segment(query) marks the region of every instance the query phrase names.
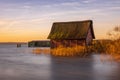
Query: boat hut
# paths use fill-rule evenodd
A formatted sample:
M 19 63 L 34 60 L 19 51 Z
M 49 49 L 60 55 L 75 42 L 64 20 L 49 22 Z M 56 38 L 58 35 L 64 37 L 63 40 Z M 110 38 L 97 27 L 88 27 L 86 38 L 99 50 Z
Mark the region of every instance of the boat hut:
M 50 47 L 50 41 L 46 40 L 40 40 L 38 41 L 32 41 L 28 42 L 28 47 Z
M 65 22 L 57 22 L 53 23 L 50 34 L 49 33 L 48 39 L 50 39 L 51 47 L 52 48 L 56 48 L 60 46 L 68 47 L 81 46 L 79 45 L 85 46 L 90 45 L 92 44 L 92 40 L 96 38 L 95 37 L 93 27 L 93 21 L 91 20 L 83 20 L 85 21 L 81 21 Z

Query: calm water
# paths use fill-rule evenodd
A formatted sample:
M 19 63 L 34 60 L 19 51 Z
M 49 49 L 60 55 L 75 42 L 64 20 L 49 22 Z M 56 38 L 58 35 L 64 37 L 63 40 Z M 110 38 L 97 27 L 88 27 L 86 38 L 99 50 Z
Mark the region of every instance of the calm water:
M 120 63 L 115 62 L 111 60 L 110 56 L 106 55 L 92 55 L 92 56 L 88 58 L 70 57 L 54 57 L 50 55 L 44 54 L 38 54 L 40 55 L 33 54 L 33 48 L 27 48 L 27 45 L 22 45 L 22 47 L 20 48 L 16 48 L 16 45 L 9 44 L 11 45 L 5 44 L 7 45 L 4 44 L 0 45 L 0 80 L 120 80 Z

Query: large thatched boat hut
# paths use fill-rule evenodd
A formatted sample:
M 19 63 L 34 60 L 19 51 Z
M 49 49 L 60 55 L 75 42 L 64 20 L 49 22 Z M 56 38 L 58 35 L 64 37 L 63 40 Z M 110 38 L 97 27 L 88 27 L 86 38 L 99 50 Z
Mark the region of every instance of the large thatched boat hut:
M 62 45 L 62 46 L 67 47 L 72 47 L 82 45 L 86 46 L 84 45 L 89 45 L 91 44 L 93 39 L 95 39 L 94 31 L 93 28 L 93 24 L 92 20 L 84 20 L 86 21 L 81 21 L 65 22 L 57 22 L 53 23 L 53 25 L 50 33 L 48 37 L 48 39 L 52 40 L 50 41 L 51 43 L 51 48 L 56 48 Z

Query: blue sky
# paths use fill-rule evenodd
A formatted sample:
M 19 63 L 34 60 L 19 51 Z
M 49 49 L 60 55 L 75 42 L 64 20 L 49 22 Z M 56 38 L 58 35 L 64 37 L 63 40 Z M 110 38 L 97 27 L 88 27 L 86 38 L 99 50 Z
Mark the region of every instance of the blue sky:
M 106 35 L 107 32 L 112 30 L 113 27 L 119 25 L 120 25 L 120 0 L 0 0 L 0 32 L 1 42 L 9 42 L 13 41 L 13 42 L 17 41 L 21 42 L 25 41 L 26 42 L 31 40 L 35 40 L 46 39 L 49 33 L 53 22 L 66 21 L 77 21 L 90 19 L 93 20 L 94 24 L 94 28 L 96 37 L 98 39 L 108 38 Z

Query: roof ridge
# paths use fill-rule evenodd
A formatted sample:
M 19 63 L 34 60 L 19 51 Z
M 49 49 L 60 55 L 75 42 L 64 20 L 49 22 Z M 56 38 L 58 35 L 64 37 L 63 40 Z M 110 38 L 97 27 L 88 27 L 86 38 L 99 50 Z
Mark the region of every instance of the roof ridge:
M 92 20 L 85 20 L 81 21 L 72 21 L 60 22 L 55 22 L 52 24 L 63 23 L 73 23 L 84 22 L 92 22 Z

